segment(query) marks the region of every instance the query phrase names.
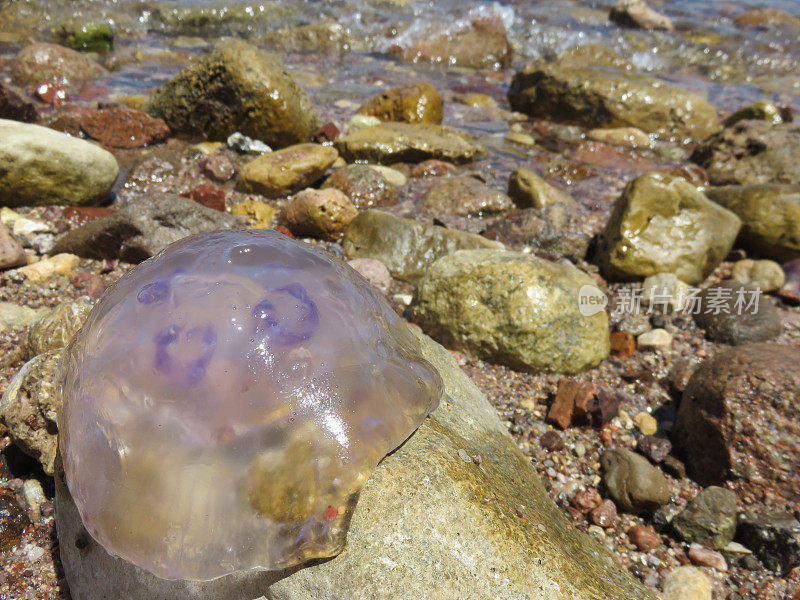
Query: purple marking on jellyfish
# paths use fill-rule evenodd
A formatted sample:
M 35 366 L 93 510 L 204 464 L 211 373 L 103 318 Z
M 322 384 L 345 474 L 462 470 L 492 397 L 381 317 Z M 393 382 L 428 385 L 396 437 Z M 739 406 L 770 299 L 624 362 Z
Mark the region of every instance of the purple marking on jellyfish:
M 285 294 L 298 301 L 297 311 L 296 315 L 281 314 L 276 302 L 269 299 L 262 300 L 253 308 L 253 315 L 256 320 L 255 331 L 259 334 L 268 338 L 271 343 L 280 346 L 291 346 L 307 340 L 312 336 L 319 323 L 319 314 L 316 305 L 307 293 L 304 287 L 297 283 L 293 283 L 271 291 L 269 295 Z
M 211 326 L 189 329 L 181 338 L 182 327 L 171 325 L 161 330 L 155 337 L 156 348 L 154 363 L 156 370 L 166 376 L 172 383 L 181 388 L 190 388 L 196 386 L 205 376 L 207 367 L 216 349 L 217 339 L 216 334 Z M 170 347 L 181 341 L 186 347 L 181 349 L 177 356 L 171 356 Z M 180 360 L 187 356 L 195 356 L 194 360 Z
M 137 295 L 138 302 L 145 304 L 159 303 L 166 299 L 169 293 L 169 285 L 167 282 L 160 280 L 147 284 L 142 287 Z

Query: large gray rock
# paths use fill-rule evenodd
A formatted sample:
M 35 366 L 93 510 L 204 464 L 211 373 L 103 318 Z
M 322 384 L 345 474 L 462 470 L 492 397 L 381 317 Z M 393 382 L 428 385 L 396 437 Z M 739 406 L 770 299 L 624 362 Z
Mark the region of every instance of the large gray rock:
M 344 234 L 343 246 L 348 258 L 374 258 L 383 262 L 395 278 L 413 282 L 420 278 L 434 261 L 442 256 L 451 254 L 459 250 L 480 248 L 501 249 L 502 245 L 478 235 L 436 226 L 426 226 L 414 220 L 401 218 L 382 211 L 368 210 L 363 212 L 351 222 Z
M 421 335 L 423 355 L 436 366 L 445 381 L 442 403 L 413 436 L 379 465 L 363 488 L 352 519 L 345 550 L 335 558 L 283 572 L 264 572 L 225 577 L 206 583 L 161 580 L 105 553 L 85 531 L 59 472 L 57 476 L 56 514 L 62 560 L 73 600 L 251 600 L 264 597 L 271 600 L 450 599 L 547 600 L 563 596 L 579 600 L 655 600 L 653 595 L 615 563 L 607 549 L 571 526 L 558 508 L 550 501 L 529 460 L 518 449 L 487 400 L 460 369 L 446 350 Z M 461 456 L 481 456 L 481 461 L 464 461 Z
M 608 318 L 604 309 L 589 316 L 582 315 L 579 308 L 581 289 L 594 283 L 590 277 L 573 266 L 557 264 L 522 253 L 487 250 L 464 250 L 437 260 L 418 284 L 410 310 L 412 317 L 425 331 L 444 343 L 480 357 L 523 370 L 574 373 L 595 366 L 608 356 L 610 350 Z
M 156 92 L 145 110 L 165 120 L 173 131 L 215 140 L 223 140 L 236 131 L 267 143 L 275 149 L 308 141 L 319 124 L 319 118 L 309 98 L 285 70 L 280 58 L 242 41 L 224 43 L 214 52 L 203 60 L 189 66 Z
M 725 257 L 732 247 L 741 225 L 740 219 L 733 213 L 712 202 L 694 186 L 681 178 L 661 173 L 651 173 L 642 176 L 629 183 L 616 203 L 613 211 L 601 235 L 596 258 L 606 278 L 616 280 L 631 280 L 661 273 L 673 273 L 691 286 L 704 280 Z
M 715 110 L 706 100 L 688 91 L 653 78 L 624 71 L 556 65 L 533 62 L 513 76 L 508 95 L 512 109 L 537 117 L 589 127 L 636 127 L 646 132 L 702 139 L 721 129 Z
M 7 206 L 76 205 L 94 204 L 106 198 L 117 177 L 119 169 L 117 162 L 113 155 L 95 144 L 41 126 L 0 119 L 0 204 Z
M 112 215 L 86 224 L 68 232 L 55 243 L 52 253 L 66 252 L 94 259 L 119 259 L 134 263 L 143 261 L 173 242 L 193 234 L 219 229 L 243 227 L 246 223 L 242 218 L 205 207 L 194 201 L 174 194 L 161 193 L 146 196 L 134 201 Z

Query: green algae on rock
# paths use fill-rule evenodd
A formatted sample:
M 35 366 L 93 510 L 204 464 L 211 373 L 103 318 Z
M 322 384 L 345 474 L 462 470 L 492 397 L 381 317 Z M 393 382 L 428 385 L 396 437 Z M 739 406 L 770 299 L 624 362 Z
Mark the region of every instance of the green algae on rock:
M 55 35 L 58 42 L 74 50 L 87 52 L 108 53 L 114 49 L 114 33 L 110 25 L 102 22 L 84 23 L 69 21 L 56 28 Z
M 581 288 L 594 285 L 593 280 L 575 267 L 553 263 L 524 253 L 487 250 L 464 250 L 438 259 L 419 282 L 410 309 L 411 316 L 424 330 L 447 346 L 518 369 L 536 372 L 576 373 L 595 366 L 608 356 L 610 349 L 608 317 L 604 309 L 587 317 L 579 311 Z
M 204 59 L 186 68 L 170 81 L 158 89 L 146 107 L 147 112 L 164 120 L 174 132 L 216 140 L 224 140 L 231 134 L 237 131 L 262 141 L 275 148 L 309 141 L 312 133 L 319 125 L 319 118 L 309 98 L 285 70 L 280 58 L 243 41 L 226 42 Z
M 41 126 L 0 119 L 0 203 L 6 206 L 88 205 L 98 203 L 106 199 L 118 175 L 119 167 L 113 155 L 95 144 Z
M 466 133 L 450 127 L 430 124 L 415 124 L 390 122 L 363 128 L 343 138 L 336 139 L 335 145 L 347 162 L 364 161 L 385 164 L 400 162 L 420 162 L 424 160 L 434 158 L 457 163 L 464 163 L 483 156 L 487 150 Z
M 508 598 L 523 600 L 549 600 L 561 596 L 579 600 L 655 600 L 655 596 L 617 564 L 606 547 L 574 528 L 547 495 L 538 475 L 509 435 L 491 405 L 445 349 L 420 334 L 422 356 L 436 367 L 444 382 L 444 393 L 439 407 L 399 449 L 383 460 L 366 482 L 351 521 L 347 547 L 337 557 L 288 572 L 254 572 L 242 577 L 226 577 L 200 585 L 192 582 L 160 580 L 108 554 L 87 535 L 61 476 L 56 475 L 58 528 L 65 571 L 75 600 L 103 597 L 119 598 L 123 589 L 128 600 L 254 600 L 266 594 L 276 600 L 354 600 L 358 598 L 428 598 L 432 600 Z M 465 463 L 461 455 L 482 457 Z M 106 574 L 101 579 L 90 576 L 93 571 Z
M 590 127 L 636 127 L 648 133 L 686 138 L 703 139 L 721 129 L 715 109 L 704 99 L 683 89 L 651 77 L 626 72 L 577 67 L 569 67 L 533 62 L 513 76 L 508 96 L 512 108 L 532 116 Z
M 436 259 L 463 249 L 501 249 L 502 245 L 478 235 L 437 226 L 424 225 L 415 220 L 402 218 L 380 210 L 366 210 L 353 220 L 345 231 L 343 242 L 343 246 L 348 259 L 361 258 L 375 258 L 384 263 L 395 278 L 413 282 L 419 279 Z
M 600 237 L 596 258 L 605 277 L 614 280 L 633 280 L 660 273 L 673 273 L 691 286 L 704 280 L 725 257 L 731 249 L 741 226 L 739 217 L 711 201 L 695 187 L 683 179 L 662 173 L 651 173 L 642 176 L 629 183 L 616 203 L 613 211 Z
M 738 239 L 745 247 L 763 256 L 783 261 L 800 257 L 800 185 L 776 184 L 764 184 L 760 185 L 728 186 L 707 189 L 706 196 L 739 216 L 743 223 Z

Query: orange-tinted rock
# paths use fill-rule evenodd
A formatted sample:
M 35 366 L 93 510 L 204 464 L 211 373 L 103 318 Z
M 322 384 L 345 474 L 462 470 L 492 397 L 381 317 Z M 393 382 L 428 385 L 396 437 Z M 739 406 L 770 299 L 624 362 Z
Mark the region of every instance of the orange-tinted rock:
M 614 332 L 610 334 L 611 351 L 621 356 L 630 356 L 636 351 L 636 343 L 635 339 L 631 334 L 624 332 Z
M 118 148 L 137 148 L 166 139 L 170 132 L 169 128 L 163 120 L 152 117 L 141 111 L 121 106 L 117 106 L 90 112 L 81 119 L 81 129 L 90 137 L 107 146 Z
M 213 185 L 204 185 L 196 188 L 187 193 L 181 194 L 182 196 L 187 197 L 197 202 L 202 205 L 215 210 L 225 212 L 225 200 L 226 194 L 225 190 Z

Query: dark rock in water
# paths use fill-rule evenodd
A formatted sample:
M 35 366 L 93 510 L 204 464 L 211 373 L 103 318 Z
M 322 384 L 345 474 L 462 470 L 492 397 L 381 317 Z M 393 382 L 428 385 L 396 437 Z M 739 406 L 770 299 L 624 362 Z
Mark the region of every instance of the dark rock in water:
M 630 280 L 663 273 L 674 273 L 681 280 L 692 285 L 703 281 L 729 253 L 742 223 L 736 215 L 711 201 L 693 185 L 680 178 L 660 173 L 650 173 L 639 177 L 627 185 L 617 202 L 600 238 L 596 258 L 605 277 L 616 280 Z
M 590 239 L 588 235 L 578 232 L 565 231 L 565 223 L 556 223 L 560 212 L 569 216 L 571 211 L 563 205 L 550 205 L 543 210 L 527 209 L 512 214 L 498 221 L 482 232 L 485 237 L 499 241 L 509 246 L 520 249 L 529 248 L 549 255 L 556 259 L 566 257 L 575 259 L 585 257 Z
M 722 487 L 710 486 L 701 491 L 687 506 L 684 510 L 673 518 L 672 525 L 675 531 L 688 543 L 698 543 L 713 549 L 722 549 L 733 540 L 736 531 L 737 517 L 737 499 L 735 493 Z
M 800 125 L 789 123 L 772 123 L 762 120 L 743 120 L 712 136 L 696 147 L 690 159 L 705 168 L 713 185 L 784 184 L 800 184 L 800 162 L 796 159 L 800 151 Z
M 424 83 L 406 85 L 390 89 L 372 98 L 358 110 L 359 114 L 374 116 L 385 122 L 390 121 L 396 122 L 441 124 L 443 117 L 443 104 L 440 94 L 432 85 Z
M 750 185 L 734 185 L 708 188 L 705 193 L 710 199 L 738 215 L 742 221 L 742 227 L 739 234 L 739 240 L 743 246 L 763 256 L 779 260 L 787 260 L 800 257 L 800 184 L 754 184 Z
M 589 127 L 636 127 L 646 132 L 702 139 L 720 130 L 716 111 L 708 102 L 695 94 L 653 78 L 620 71 L 611 71 L 593 68 L 570 67 L 533 62 L 514 75 L 508 94 L 509 101 L 513 109 L 537 117 Z
M 650 464 L 645 458 L 626 449 L 609 449 L 601 456 L 601 464 L 604 471 L 603 480 L 611 496 L 619 507 L 628 512 L 637 513 L 650 512 L 669 502 L 670 496 L 668 483 L 664 475 L 655 467 Z
M 346 27 L 339 23 L 324 23 L 299 26 L 273 31 L 262 37 L 259 41 L 282 52 L 318 53 L 329 54 L 343 53 L 362 46 L 353 36 Z
M 398 55 L 407 62 L 428 62 L 472 68 L 493 69 L 504 68 L 510 65 L 512 54 L 512 48 L 502 21 L 498 18 L 476 19 L 466 28 L 451 34 L 431 38 L 405 48 L 393 48 L 392 52 Z
M 170 81 L 156 91 L 146 108 L 147 112 L 166 121 L 172 131 L 214 140 L 224 140 L 233 133 L 239 132 L 262 141 L 275 148 L 279 148 L 307 141 L 319 126 L 319 118 L 309 98 L 290 76 L 277 56 L 241 41 L 224 43 L 206 58 L 186 68 Z
M 26 95 L 24 91 L 10 84 L 0 82 L 0 119 L 7 119 L 25 122 L 32 122 L 36 120 L 36 109 L 35 105 Z
M 355 206 L 360 209 L 385 207 L 396 203 L 398 199 L 398 193 L 395 187 L 381 174 L 376 170 L 366 165 L 354 164 L 335 171 L 323 182 L 322 188 L 334 188 L 338 189 L 348 196 Z
M 761 485 L 767 485 L 776 496 L 797 500 L 800 487 L 800 410 L 796 399 L 800 393 L 800 348 L 772 343 L 759 343 L 739 346 L 723 350 L 707 360 L 694 372 L 684 393 L 675 425 L 673 442 L 685 458 L 690 476 L 702 485 L 717 485 L 731 477 L 742 478 Z
M 238 217 L 205 207 L 194 201 L 177 195 L 164 193 L 148 195 L 132 202 L 112 215 L 94 221 L 72 230 L 57 240 L 53 253 L 66 252 L 97 259 L 119 259 L 137 264 L 155 254 L 171 243 L 190 235 L 210 230 L 245 226 L 245 221 Z
M 26 89 L 35 87 L 45 82 L 50 82 L 71 88 L 78 89 L 104 73 L 104 69 L 96 62 L 76 51 L 56 44 L 37 42 L 23 48 L 12 63 L 12 71 L 15 82 Z
M 763 515 L 755 514 L 742 514 L 739 519 L 736 539 L 755 553 L 768 569 L 781 573 L 785 573 L 800 565 L 800 522 L 792 513 L 768 513 Z
M 667 16 L 658 13 L 651 8 L 642 0 L 620 0 L 611 10 L 609 16 L 610 20 L 618 24 L 626 27 L 646 29 L 651 30 L 663 30 L 670 31 L 674 29 L 672 22 Z
M 415 281 L 422 277 L 433 262 L 440 257 L 454 253 L 458 250 L 479 248 L 502 249 L 502 245 L 478 235 L 436 226 L 426 226 L 412 219 L 404 219 L 379 210 L 368 210 L 360 213 L 350 224 L 344 234 L 343 246 L 348 258 L 376 258 L 386 265 L 393 276 L 406 281 Z
M 264 32 L 275 20 L 291 15 L 292 9 L 276 2 L 238 3 L 234 4 L 221 2 L 216 5 L 207 2 L 202 6 L 174 2 L 163 2 L 154 5 L 150 16 L 149 25 L 151 30 L 173 35 L 217 37 L 230 36 L 249 38 Z
M 656 464 L 663 462 L 672 450 L 672 444 L 668 439 L 649 435 L 645 435 L 638 439 L 637 446 L 637 450 Z
M 514 205 L 511 200 L 505 193 L 492 188 L 476 178 L 468 176 L 456 176 L 437 180 L 421 199 L 421 205 L 434 215 L 478 216 L 506 211 L 512 209 Z
M 764 342 L 777 337 L 783 330 L 781 317 L 774 306 L 757 288 L 753 288 L 734 280 L 727 280 L 709 287 L 699 293 L 698 312 L 693 316 L 699 327 L 705 329 L 707 337 L 714 341 L 736 345 L 754 342 Z

